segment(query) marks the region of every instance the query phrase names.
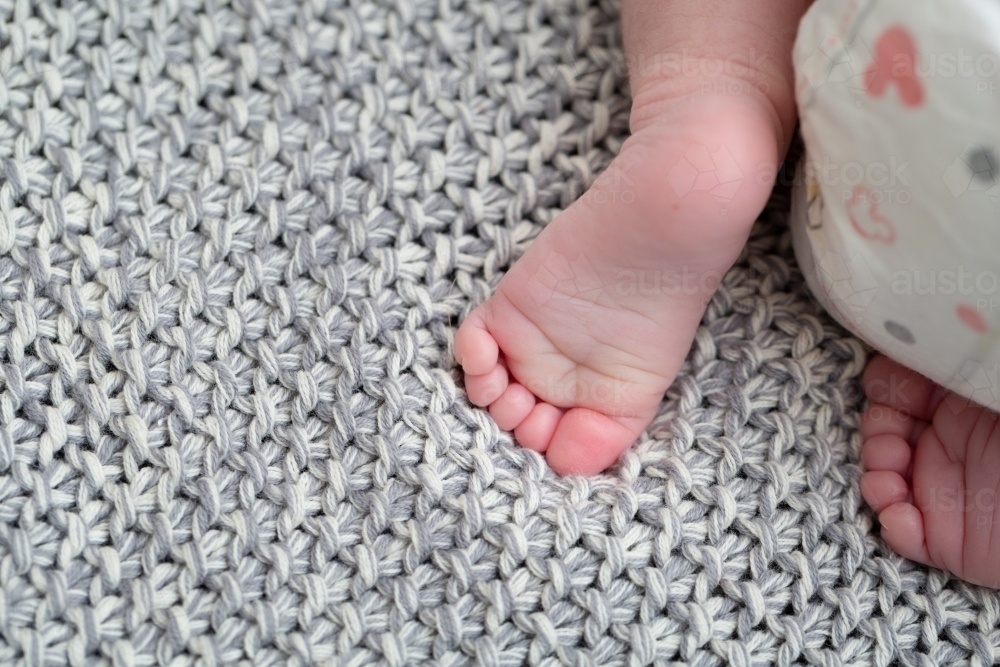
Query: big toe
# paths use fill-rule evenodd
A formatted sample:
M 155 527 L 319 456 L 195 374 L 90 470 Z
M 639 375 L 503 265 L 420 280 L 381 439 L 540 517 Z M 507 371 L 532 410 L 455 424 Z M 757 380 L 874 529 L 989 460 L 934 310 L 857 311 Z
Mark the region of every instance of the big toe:
M 546 458 L 552 470 L 563 475 L 592 475 L 603 471 L 615 463 L 621 455 L 635 441 L 641 430 L 624 424 L 608 416 L 586 408 L 574 408 L 565 413 L 559 421 L 546 452 Z

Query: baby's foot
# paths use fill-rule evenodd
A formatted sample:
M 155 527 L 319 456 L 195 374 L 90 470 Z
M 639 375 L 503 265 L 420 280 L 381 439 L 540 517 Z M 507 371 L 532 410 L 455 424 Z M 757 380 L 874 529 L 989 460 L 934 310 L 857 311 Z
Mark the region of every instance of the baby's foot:
M 877 357 L 868 364 L 863 380 L 868 396 L 874 403 L 863 416 L 861 431 L 865 440 L 861 457 L 867 469 L 861 480 L 861 491 L 868 504 L 878 513 L 884 540 L 895 552 L 911 560 L 950 571 L 965 581 L 1000 589 L 1000 480 L 1000 421 L 998 415 L 936 385 L 924 377 L 883 357 Z
M 500 427 L 512 431 L 520 445 L 546 454 L 550 466 L 559 473 L 593 474 L 611 466 L 651 422 L 665 392 L 683 362 L 708 301 L 724 272 L 733 264 L 769 194 L 771 181 L 760 177 L 761 168 L 779 159 L 775 115 L 757 100 L 692 95 L 657 108 L 656 119 L 643 124 L 625 144 L 619 156 L 588 193 L 549 224 L 499 284 L 496 294 L 468 317 L 456 334 L 455 356 L 463 368 L 468 396 L 475 405 L 486 406 Z

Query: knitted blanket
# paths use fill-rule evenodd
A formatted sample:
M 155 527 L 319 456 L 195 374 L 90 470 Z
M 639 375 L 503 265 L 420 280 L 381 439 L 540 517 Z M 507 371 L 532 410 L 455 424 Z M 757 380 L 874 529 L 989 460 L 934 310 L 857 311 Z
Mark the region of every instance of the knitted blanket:
M 0 0 L 0 665 L 511 665 L 990 664 L 1000 643 L 1000 596 L 911 564 L 886 551 L 858 494 L 858 383 L 866 350 L 818 309 L 804 291 L 786 233 L 787 193 L 779 190 L 708 308 L 685 367 L 648 432 L 611 472 L 591 479 L 558 478 L 465 399 L 450 350 L 454 328 L 554 215 L 583 193 L 624 141 L 630 111 L 614 1 L 562 0 Z

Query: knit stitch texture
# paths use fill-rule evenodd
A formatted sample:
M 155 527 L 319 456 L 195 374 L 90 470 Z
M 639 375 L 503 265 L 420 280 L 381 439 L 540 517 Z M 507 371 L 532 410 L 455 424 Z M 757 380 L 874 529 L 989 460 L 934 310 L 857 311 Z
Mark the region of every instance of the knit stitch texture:
M 857 427 L 864 348 L 822 314 L 804 292 L 786 234 L 787 192 L 777 192 L 740 260 L 712 300 L 688 360 L 651 429 L 612 472 L 590 479 L 559 479 L 466 400 L 449 350 L 455 325 L 491 288 L 547 221 L 583 193 L 626 136 L 629 106 L 614 2 L 580 0 L 0 0 L 0 665 L 537 665 L 758 664 L 875 665 L 990 664 L 1000 643 L 1000 597 L 896 558 L 881 545 L 858 492 Z

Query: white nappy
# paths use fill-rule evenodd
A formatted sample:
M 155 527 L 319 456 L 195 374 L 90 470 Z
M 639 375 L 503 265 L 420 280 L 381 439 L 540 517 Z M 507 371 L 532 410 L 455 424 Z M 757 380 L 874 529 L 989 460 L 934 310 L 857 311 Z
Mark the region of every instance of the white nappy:
M 796 94 L 806 152 L 805 163 L 797 167 L 791 222 L 795 251 L 812 293 L 839 322 L 884 354 L 986 407 L 1000 410 L 1000 211 L 997 200 L 1000 171 L 1000 2 L 976 0 L 817 0 L 802 19 L 794 51 Z

